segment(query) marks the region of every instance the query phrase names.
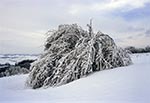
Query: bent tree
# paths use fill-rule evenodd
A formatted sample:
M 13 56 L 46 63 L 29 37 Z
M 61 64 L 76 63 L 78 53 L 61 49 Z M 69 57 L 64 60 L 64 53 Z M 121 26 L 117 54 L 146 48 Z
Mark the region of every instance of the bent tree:
M 128 52 L 116 46 L 116 45 L 113 39 L 109 36 L 100 32 L 95 33 L 93 32 L 92 23 L 92 19 L 88 25 L 88 31 L 84 30 L 79 26 L 76 24 L 67 25 L 69 24 L 61 25 L 59 25 L 58 29 L 52 32 L 50 32 L 45 44 L 45 50 L 44 52 L 38 60 L 33 63 L 31 67 L 31 71 L 27 80 L 27 86 L 29 86 L 34 89 L 42 87 L 53 87 L 62 85 L 83 77 L 96 71 L 102 71 L 100 70 L 110 69 L 118 67 L 130 65 L 132 62 Z

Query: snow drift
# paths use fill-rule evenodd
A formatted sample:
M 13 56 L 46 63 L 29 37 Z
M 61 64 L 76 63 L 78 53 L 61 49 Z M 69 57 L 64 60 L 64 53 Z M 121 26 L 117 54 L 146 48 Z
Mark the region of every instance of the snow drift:
M 111 69 L 117 67 L 126 66 L 132 63 L 131 59 L 127 51 L 117 47 L 113 39 L 109 36 L 100 32 L 96 33 L 93 33 L 91 24 L 87 26 L 89 26 L 89 31 L 84 30 L 79 26 L 76 24 L 72 24 L 70 25 L 59 25 L 58 30 L 57 30 L 53 32 L 48 32 L 50 35 L 47 39 L 45 46 L 45 53 L 41 55 L 41 57 L 35 62 L 33 64 L 30 69 L 31 69 L 30 75 L 29 76 L 27 80 L 27 85 L 33 88 L 47 87 L 52 86 L 50 87 L 59 86 L 65 84 L 80 78 L 96 71 L 99 71 L 107 69 Z

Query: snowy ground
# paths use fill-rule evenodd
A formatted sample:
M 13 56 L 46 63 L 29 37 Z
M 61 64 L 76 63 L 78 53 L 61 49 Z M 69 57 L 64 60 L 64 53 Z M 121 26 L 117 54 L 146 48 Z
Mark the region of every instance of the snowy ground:
M 25 87 L 25 83 L 27 75 L 20 75 L 2 78 L 0 78 L 0 103 L 12 103 L 29 102 L 33 102 L 37 103 L 39 102 L 44 103 L 42 102 L 51 103 L 103 103 L 150 103 L 150 54 L 135 54 L 137 55 L 132 55 L 133 62 L 134 64 L 130 66 L 126 67 L 122 67 L 109 70 L 101 71 L 93 74 L 85 78 L 80 79 L 70 83 L 66 85 L 55 88 L 42 89 L 34 90 Z

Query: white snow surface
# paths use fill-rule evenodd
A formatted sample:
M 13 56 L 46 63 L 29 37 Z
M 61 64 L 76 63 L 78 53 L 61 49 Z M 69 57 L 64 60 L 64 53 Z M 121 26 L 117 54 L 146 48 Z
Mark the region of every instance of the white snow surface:
M 84 78 L 79 79 L 72 82 L 68 84 L 58 87 L 53 88 L 51 87 L 46 89 L 42 88 L 34 90 L 34 89 L 27 88 L 25 85 L 25 81 L 26 81 L 28 75 L 19 75 L 1 78 L 0 79 L 0 103 L 150 103 L 150 53 L 146 53 L 148 54 L 134 54 L 132 55 L 133 65 L 106 70 L 97 72 L 90 75 Z

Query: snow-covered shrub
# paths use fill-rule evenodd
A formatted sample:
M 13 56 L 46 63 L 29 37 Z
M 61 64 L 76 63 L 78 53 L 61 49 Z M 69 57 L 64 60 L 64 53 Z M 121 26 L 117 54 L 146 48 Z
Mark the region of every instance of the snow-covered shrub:
M 47 87 L 52 86 L 50 87 L 59 86 L 65 84 L 80 78 L 96 71 L 115 68 L 115 67 L 126 66 L 132 63 L 130 57 L 126 51 L 122 49 L 117 47 L 113 39 L 109 36 L 100 32 L 96 33 L 93 33 L 91 25 L 89 27 L 89 31 L 84 30 L 76 24 L 72 24 L 70 25 L 60 25 L 56 31 L 52 32 L 48 32 L 50 35 L 47 39 L 45 46 L 45 51 L 37 61 L 33 63 L 31 67 L 31 71 L 27 80 L 27 85 L 33 88 Z

